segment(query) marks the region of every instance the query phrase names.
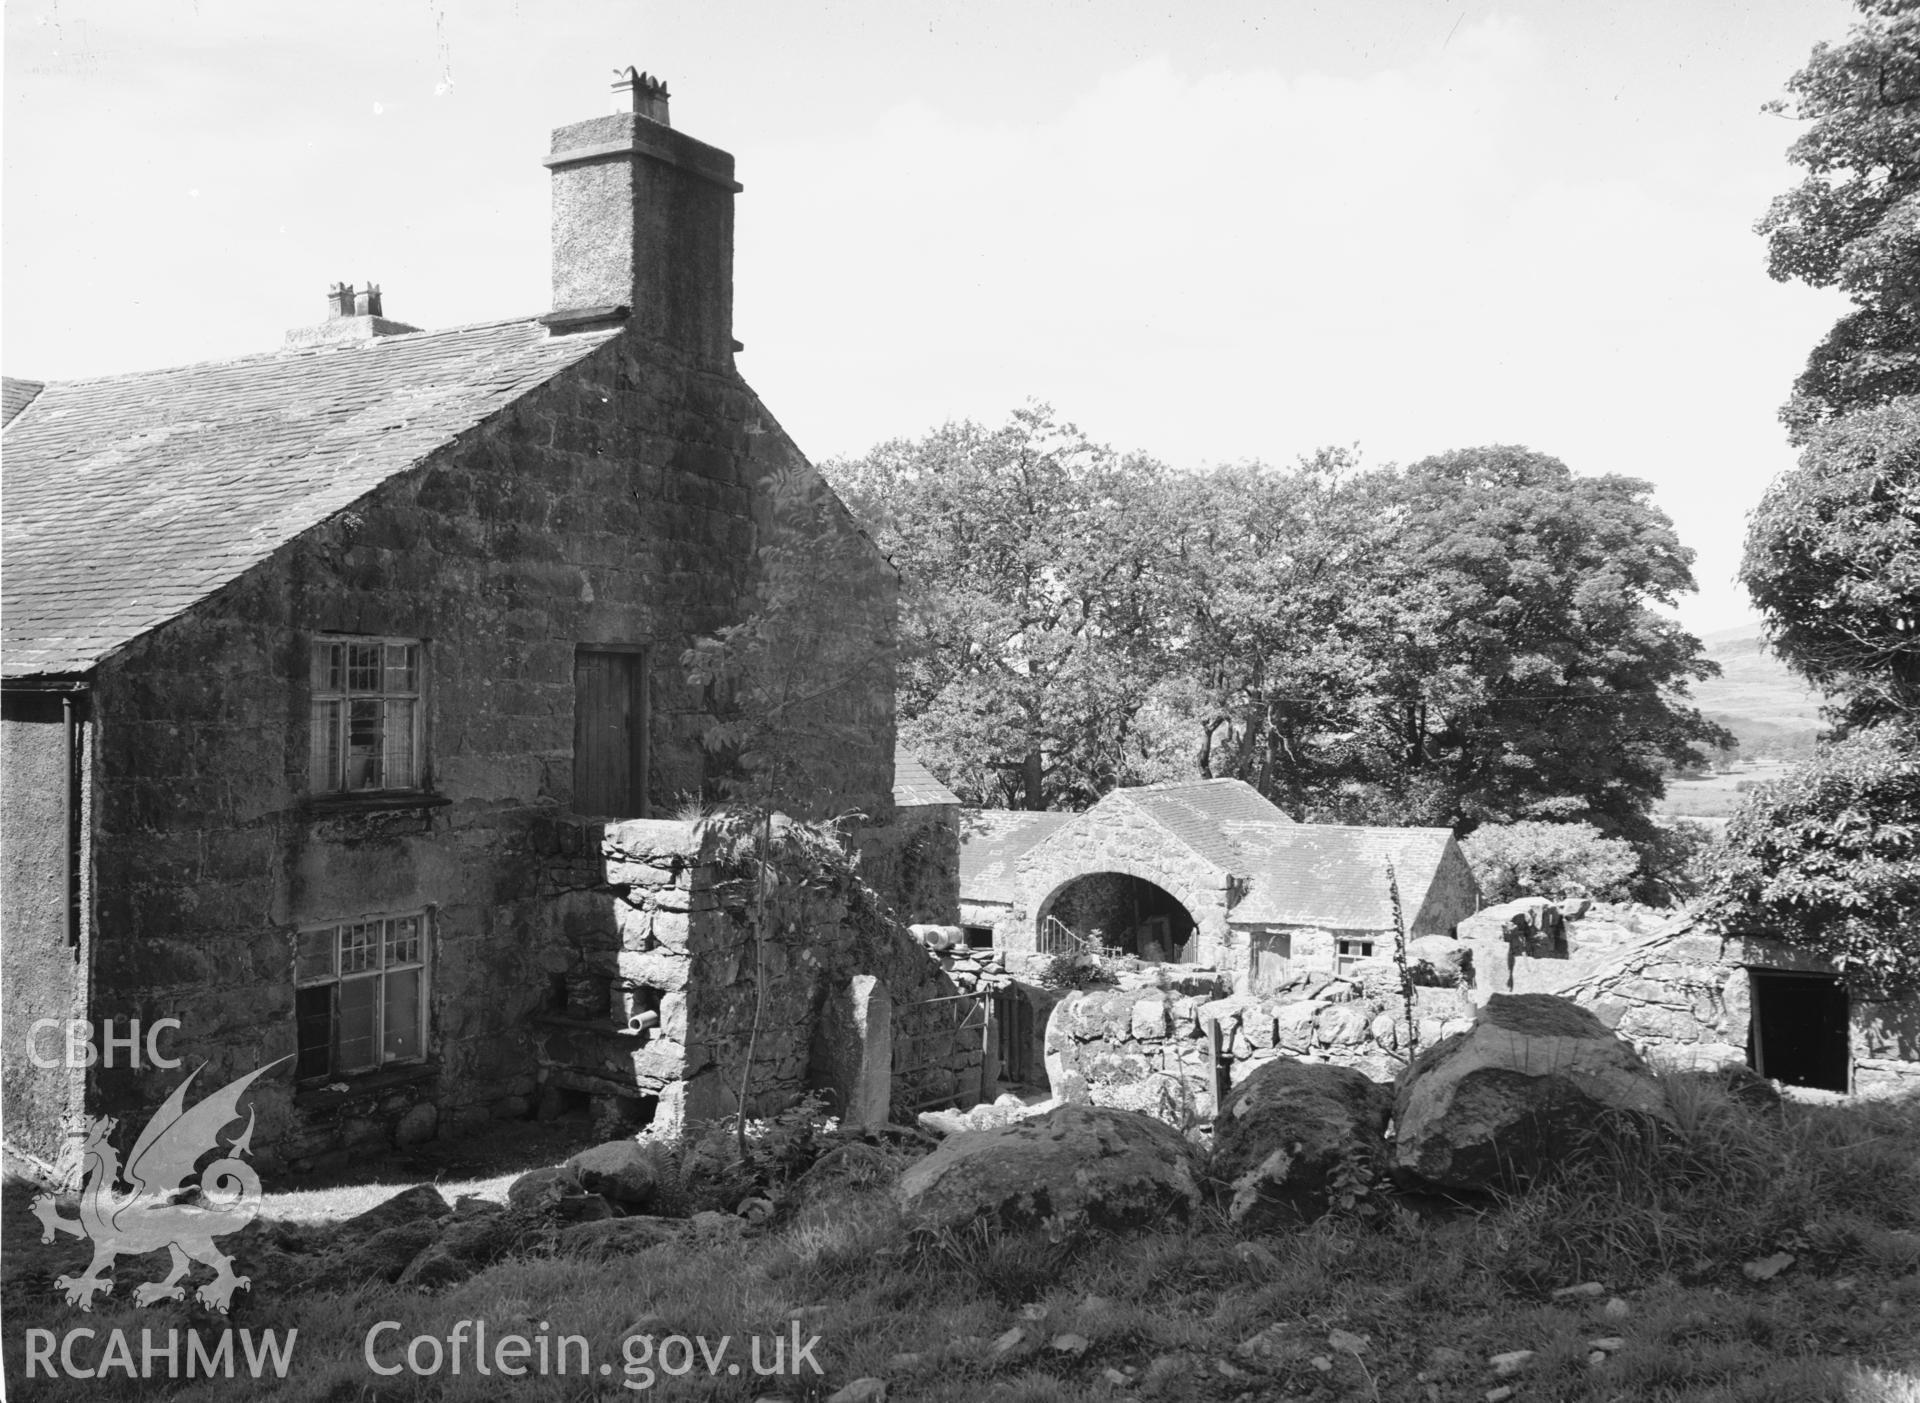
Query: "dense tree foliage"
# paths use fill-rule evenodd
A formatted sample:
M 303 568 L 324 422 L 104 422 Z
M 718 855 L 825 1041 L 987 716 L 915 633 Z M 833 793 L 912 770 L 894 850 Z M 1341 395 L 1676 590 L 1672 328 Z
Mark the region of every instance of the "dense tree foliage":
M 1841 699 L 1843 712 L 1855 721 L 1920 712 L 1920 397 L 1842 417 L 1814 431 L 1796 469 L 1781 476 L 1770 488 L 1750 521 L 1741 578 L 1768 619 L 1777 653 L 1817 685 Z
M 1609 833 L 1645 842 L 1663 767 L 1724 736 L 1685 703 L 1687 682 L 1713 671 L 1694 641 L 1652 608 L 1691 588 L 1688 554 L 1636 479 L 1577 476 L 1556 460 L 1517 447 L 1469 450 L 1398 469 L 1363 470 L 1349 452 L 1328 450 L 1285 470 L 1250 464 L 1185 475 L 1107 452 L 1035 408 L 998 430 L 953 424 L 918 442 L 894 442 L 827 470 L 905 574 L 902 734 L 971 803 L 1073 808 L 1117 785 L 1186 773 L 1244 778 L 1296 815 L 1323 820 L 1447 824 L 1548 817 L 1591 820 Z
M 1920 842 L 1920 752 L 1906 722 L 1885 722 L 1830 744 L 1788 778 L 1761 791 L 1729 822 L 1722 868 L 1709 899 L 1707 912 L 1727 927 L 1780 934 L 1839 961 L 1870 985 L 1913 985 L 1920 978 Z
M 857 461 L 828 465 L 845 500 L 906 574 L 898 699 L 904 740 L 971 801 L 1034 809 L 1090 801 L 1120 783 L 1135 782 L 1130 741 L 1150 681 L 1166 669 L 1160 509 L 1164 472 L 1151 460 L 1121 458 L 1034 406 L 994 431 L 970 423 L 950 424 L 920 442 L 890 441 Z
M 1588 896 L 1605 901 L 1627 897 L 1639 868 L 1639 856 L 1626 840 L 1606 837 L 1590 823 L 1525 822 L 1483 825 L 1460 844 L 1486 902 L 1499 903 L 1523 896 Z
M 1175 612 L 1165 623 L 1179 638 L 1177 656 L 1190 685 L 1183 719 L 1194 771 L 1203 776 L 1242 778 L 1294 811 L 1331 811 L 1341 805 L 1347 787 L 1369 778 L 1362 735 L 1382 675 L 1376 661 L 1395 610 L 1384 583 L 1396 545 L 1393 520 L 1370 515 L 1356 496 L 1357 462 L 1347 451 L 1329 450 L 1281 472 L 1256 465 L 1226 467 L 1184 481 L 1165 517 Z
M 1858 0 L 1867 17 L 1841 46 L 1820 46 L 1790 84 L 1792 113 L 1813 123 L 1790 153 L 1809 173 L 1800 186 L 1778 199 L 1760 228 L 1768 237 L 1774 276 L 1841 288 L 1858 304 L 1815 351 L 1783 416 L 1805 447 L 1799 465 L 1772 484 L 1751 521 L 1741 573 L 1782 657 L 1829 693 L 1844 732 L 1779 783 L 1754 794 L 1729 824 L 1706 909 L 1726 927 L 1776 930 L 1841 961 L 1872 984 L 1920 981 L 1920 663 L 1920 5 L 1911 0 Z
M 1451 452 L 1359 483 L 1368 514 L 1392 524 L 1396 540 L 1387 581 L 1394 614 L 1380 643 L 1381 674 L 1367 738 L 1368 764 L 1384 815 L 1460 827 L 1526 818 L 1590 819 L 1608 833 L 1644 840 L 1652 832 L 1646 811 L 1663 790 L 1663 771 L 1692 759 L 1696 743 L 1719 744 L 1727 736 L 1685 702 L 1688 683 L 1716 672 L 1695 639 L 1654 608 L 1693 588 L 1690 551 L 1680 545 L 1667 517 L 1651 504 L 1649 483 L 1617 475 L 1580 477 L 1556 459 L 1522 448 L 1501 446 Z
M 1775 279 L 1840 289 L 1856 304 L 1814 352 L 1783 415 L 1798 437 L 1838 414 L 1920 392 L 1920 5 L 1913 0 L 1856 0 L 1864 17 L 1842 44 L 1816 46 L 1806 66 L 1787 82 L 1789 96 L 1769 106 L 1808 124 L 1788 154 L 1806 173 L 1799 185 L 1777 198 L 1757 227 L 1767 238 L 1770 272 Z
M 1605 836 L 1591 823 L 1526 820 L 1508 824 L 1486 824 L 1474 830 L 1461 844 L 1485 901 L 1493 903 L 1524 896 L 1587 896 L 1606 901 L 1629 899 L 1659 906 L 1675 905 L 1699 893 L 1709 875 L 1709 859 L 1717 849 L 1717 834 L 1707 825 L 1685 819 L 1660 823 L 1651 837 L 1635 843 Z

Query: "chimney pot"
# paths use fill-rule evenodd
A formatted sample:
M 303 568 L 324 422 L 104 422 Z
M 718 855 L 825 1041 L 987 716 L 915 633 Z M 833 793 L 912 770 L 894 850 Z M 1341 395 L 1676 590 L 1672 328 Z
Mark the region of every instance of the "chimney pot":
M 552 173 L 553 312 L 546 322 L 555 335 L 619 323 L 637 339 L 664 343 L 705 363 L 732 367 L 733 202 L 739 189 L 732 156 L 666 125 L 667 86 L 655 76 L 629 67 L 617 73 L 615 112 L 557 128 L 545 164 Z
M 380 286 L 370 282 L 358 291 L 349 283 L 335 282 L 328 289 L 328 318 L 317 325 L 290 329 L 286 336 L 287 347 L 295 349 L 348 344 L 415 332 L 421 328 L 389 319 L 384 316 Z
M 616 79 L 613 85 L 612 112 L 617 113 L 632 113 L 664 126 L 670 126 L 669 107 L 670 93 L 664 80 L 636 70 L 632 65 L 623 70 L 616 70 Z

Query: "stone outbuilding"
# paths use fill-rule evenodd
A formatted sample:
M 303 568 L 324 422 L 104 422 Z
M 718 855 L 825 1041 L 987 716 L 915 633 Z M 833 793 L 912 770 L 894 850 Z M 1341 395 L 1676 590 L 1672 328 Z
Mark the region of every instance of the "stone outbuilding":
M 712 698 L 686 681 L 681 652 L 745 613 L 776 474 L 817 476 L 734 366 L 732 157 L 671 128 L 664 84 L 628 70 L 611 112 L 553 133 L 552 308 L 511 320 L 426 332 L 386 317 L 379 288 L 333 287 L 324 320 L 275 352 L 157 371 L 6 388 L 4 659 L 5 1123 L 9 1142 L 44 1161 L 61 1157 L 63 1115 L 150 1109 L 185 1075 L 128 1052 L 167 1018 L 152 1049 L 213 1085 L 286 1058 L 255 1090 L 257 1155 L 297 1163 L 529 1114 L 560 1086 L 547 1017 L 635 1034 L 623 1070 L 576 1082 L 640 1122 L 663 1100 L 636 1066 L 712 1075 L 711 1107 L 725 1109 L 727 1046 L 687 1044 L 674 999 L 686 981 L 754 979 L 727 951 L 694 965 L 658 958 L 663 984 L 622 978 L 635 888 L 608 865 L 635 861 L 609 825 L 657 819 L 713 788 L 703 736 Z M 917 820 L 892 834 L 896 772 L 891 666 L 898 577 L 819 482 L 855 560 L 836 604 L 847 637 L 867 640 L 878 665 L 838 695 L 865 740 L 846 745 L 836 788 L 869 816 L 867 871 L 905 916 L 954 919 L 955 805 L 907 776 Z M 893 973 L 907 958 L 862 915 L 804 986 L 814 1009 L 878 950 Z M 647 839 L 666 859 L 648 901 L 686 904 L 704 879 L 686 833 Z M 82 1024 L 79 1055 L 63 1055 L 67 1024 Z
M 1237 984 L 1257 992 L 1302 967 L 1332 971 L 1388 954 L 1395 931 L 1394 888 L 1408 936 L 1447 935 L 1480 904 L 1472 874 L 1450 830 L 1299 824 L 1243 781 L 1216 778 L 1116 790 L 1079 815 L 970 812 L 961 820 L 961 916 L 976 941 L 1015 951 L 1054 953 L 1091 943 L 1151 962 L 1209 965 L 1232 973 Z
M 1472 997 L 1479 1004 L 1495 993 L 1553 993 L 1590 1007 L 1607 1026 L 1662 1065 L 1704 1069 L 1741 1065 L 1790 1085 L 1835 1092 L 1886 1095 L 1920 1090 L 1920 999 L 1863 989 L 1828 961 L 1775 936 L 1718 930 L 1688 913 L 1665 915 L 1535 897 L 1485 909 L 1460 925 L 1459 938 L 1471 949 Z

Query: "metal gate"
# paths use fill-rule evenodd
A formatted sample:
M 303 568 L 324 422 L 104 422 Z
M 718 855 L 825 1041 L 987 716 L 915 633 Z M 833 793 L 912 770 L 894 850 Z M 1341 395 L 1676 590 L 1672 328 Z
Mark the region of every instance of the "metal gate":
M 990 1048 L 989 1070 L 997 1070 L 999 1080 L 1016 1085 L 1028 1084 L 1033 1070 L 1034 1014 L 1032 1005 L 1016 987 L 992 991 L 989 1019 Z M 983 1087 L 984 1094 L 992 1094 L 993 1087 Z
M 949 1066 L 953 1050 L 970 1033 L 979 1038 L 984 1058 L 991 1025 L 989 991 L 981 990 L 923 1000 L 901 1007 L 893 1041 L 893 1105 L 912 1113 L 944 1106 L 977 1091 Z

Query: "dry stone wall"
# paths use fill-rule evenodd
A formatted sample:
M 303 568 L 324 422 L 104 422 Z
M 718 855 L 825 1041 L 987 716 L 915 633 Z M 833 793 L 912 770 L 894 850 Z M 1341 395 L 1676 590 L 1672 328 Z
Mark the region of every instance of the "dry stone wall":
M 862 878 L 890 903 L 901 920 L 908 922 L 950 924 L 959 921 L 959 807 L 955 805 L 919 805 L 897 807 L 890 823 L 862 829 L 858 836 Z
M 1291 954 L 1245 992 L 1224 999 L 1196 987 L 1154 988 L 1152 980 L 1222 978 L 1199 971 L 1135 970 L 1135 987 L 1070 994 L 1057 1007 L 1045 1033 L 1046 1065 L 1055 1095 L 1179 1118 L 1210 1113 L 1216 1084 L 1236 1084 L 1255 1068 L 1281 1055 L 1356 1067 L 1377 1080 L 1391 1080 L 1406 1063 L 1414 1040 L 1421 1049 L 1469 1027 L 1474 1010 L 1495 993 L 1555 993 L 1582 1005 L 1654 1063 L 1700 1070 L 1746 1064 L 1753 1013 L 1750 969 L 1831 974 L 1829 964 L 1774 941 L 1719 936 L 1662 912 L 1530 899 L 1486 910 L 1462 925 L 1460 940 L 1424 936 L 1409 945 L 1419 982 L 1410 1026 L 1393 962 L 1365 959 L 1337 974 L 1331 969 L 1333 936 L 1325 932 L 1290 932 Z M 1851 1001 L 1851 1081 L 1857 1094 L 1892 1094 L 1920 1088 L 1920 1002 L 1871 998 L 1855 993 Z
M 1469 1026 L 1473 1004 L 1462 989 L 1417 988 L 1411 1029 L 1392 965 L 1376 961 L 1357 970 L 1353 979 L 1311 979 L 1282 994 L 1265 996 L 1170 989 L 1100 990 L 1069 995 L 1057 1005 L 1047 1026 L 1046 1055 L 1050 1084 L 1056 1097 L 1147 1112 L 1175 1123 L 1213 1115 L 1218 1084 L 1237 1085 L 1257 1068 L 1282 1057 L 1355 1067 L 1376 1080 L 1389 1080 L 1407 1063 L 1415 1038 L 1423 1048 Z
M 1475 1001 L 1483 1002 L 1493 993 L 1554 993 L 1589 1007 L 1607 1025 L 1654 1062 L 1696 1069 L 1748 1065 L 1753 1013 L 1751 969 L 1832 975 L 1830 963 L 1778 941 L 1712 932 L 1689 917 L 1634 907 L 1527 898 L 1482 911 L 1460 926 L 1461 942 L 1472 950 Z M 1869 997 L 1856 991 L 1850 1001 L 1850 1058 L 1852 1089 L 1862 1094 L 1890 1094 L 1920 1086 L 1920 1000 Z
M 615 902 L 612 939 L 582 953 L 582 966 L 603 984 L 604 1028 L 580 1029 L 575 1018 L 546 1019 L 542 1077 L 553 1085 L 607 1094 L 655 1098 L 653 1122 L 663 1127 L 732 1114 L 752 1046 L 746 1110 L 760 1116 L 782 1108 L 809 1090 L 828 1091 L 844 1079 L 845 1049 L 830 1046 L 828 1009 L 857 975 L 870 976 L 885 988 L 891 1084 L 896 1108 L 945 1102 L 971 1105 L 979 1096 L 982 1042 L 952 981 L 847 865 L 815 869 L 799 895 L 777 904 L 773 937 L 759 943 L 754 936 L 751 886 L 741 871 L 726 866 L 691 823 L 634 821 L 606 827 L 604 877 Z

